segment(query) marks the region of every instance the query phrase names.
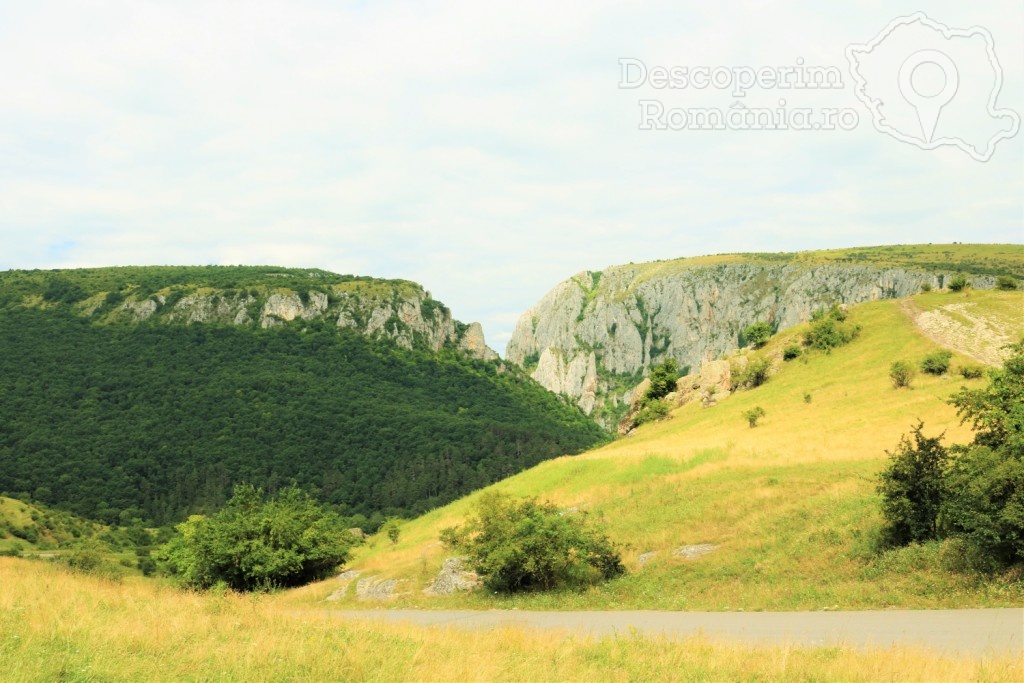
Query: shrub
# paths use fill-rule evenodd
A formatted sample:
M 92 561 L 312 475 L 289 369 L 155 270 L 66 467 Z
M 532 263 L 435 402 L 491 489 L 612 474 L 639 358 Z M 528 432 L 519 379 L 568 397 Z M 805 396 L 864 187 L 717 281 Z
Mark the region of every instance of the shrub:
M 909 388 L 916 373 L 913 367 L 905 361 L 896 361 L 891 364 L 889 374 L 891 380 L 895 388 Z
M 877 489 L 882 498 L 882 512 L 885 519 L 884 537 L 891 545 L 902 545 L 937 538 L 939 514 L 946 490 L 944 472 L 948 458 L 947 450 L 941 445 L 942 435 L 931 439 L 922 434 L 923 422 L 912 429 L 913 441 L 904 436 L 895 452 L 886 452 L 892 462 L 881 474 Z
M 766 414 L 765 410 L 760 406 L 756 406 L 748 410 L 743 413 L 743 417 L 747 420 L 750 428 L 755 428 L 760 418 L 765 416 Z
M 838 306 L 834 306 L 826 312 L 820 311 L 813 316 L 811 329 L 805 334 L 805 345 L 830 353 L 832 349 L 849 343 L 860 334 L 860 326 L 846 322 L 847 317 L 845 312 Z
M 772 326 L 767 322 L 756 322 L 746 327 L 741 333 L 742 341 L 755 348 L 759 348 L 765 345 L 772 335 L 773 331 Z
M 633 421 L 635 426 L 659 420 L 666 417 L 670 411 L 669 403 L 661 399 L 645 401 Z
M 952 353 L 946 350 L 940 350 L 928 355 L 921 361 L 920 366 L 921 370 L 926 373 L 936 375 L 940 375 L 944 374 L 949 370 Z
M 672 392 L 676 390 L 676 382 L 679 377 L 679 369 L 676 360 L 670 357 L 666 359 L 659 365 L 652 368 L 649 376 L 650 382 L 650 386 L 645 395 L 645 399 L 650 400 L 655 400 L 660 399 Z
M 984 369 L 982 366 L 974 364 L 966 364 L 959 366 L 958 370 L 961 376 L 965 379 L 974 379 L 981 378 L 984 373 Z
M 588 525 L 584 514 L 563 512 L 551 502 L 539 502 L 536 498 L 516 499 L 504 493 L 489 492 L 482 495 L 476 503 L 473 516 L 464 525 L 445 529 L 441 533 L 441 540 L 446 546 L 466 553 L 475 570 L 483 577 L 487 586 L 493 591 L 512 592 L 586 586 L 621 575 L 625 572 L 618 548 L 606 535 Z
M 1009 291 L 1016 290 L 1018 287 L 1018 283 L 1016 279 L 1011 276 L 1002 275 L 996 278 L 996 288 L 1000 290 Z
M 1024 557 L 1024 460 L 1004 455 L 986 446 L 976 446 L 958 454 L 954 460 L 947 477 L 947 495 L 942 506 L 943 531 L 961 537 L 999 563 L 1007 564 Z
M 929 282 L 924 282 L 921 286 L 921 292 L 927 293 L 928 292 L 932 291 L 932 284 Z
M 747 367 L 737 378 L 735 382 L 736 386 L 752 388 L 760 386 L 769 380 L 771 372 L 771 361 L 768 357 L 763 357 L 752 360 L 748 363 Z
M 177 527 L 180 535 L 161 548 L 160 556 L 185 585 L 207 589 L 221 582 L 233 590 L 247 591 L 296 586 L 324 578 L 347 559 L 352 538 L 336 514 L 325 512 L 313 499 L 293 485 L 279 492 L 276 497 L 264 501 L 263 490 L 246 484 L 235 486 L 233 495 L 224 508 L 211 517 L 193 516 Z
M 813 398 L 811 394 L 809 393 L 805 393 L 804 392 L 803 399 L 806 404 L 810 404 L 812 402 Z
M 400 522 L 395 518 L 388 518 L 382 527 L 382 531 L 384 531 L 393 545 L 396 545 L 400 537 Z
M 962 275 L 958 275 L 951 280 L 948 285 L 948 289 L 953 292 L 960 292 L 969 286 L 968 280 Z
M 802 350 L 799 346 L 795 345 L 790 345 L 785 348 L 783 352 L 783 360 L 786 361 L 794 360 L 800 356 L 802 352 Z

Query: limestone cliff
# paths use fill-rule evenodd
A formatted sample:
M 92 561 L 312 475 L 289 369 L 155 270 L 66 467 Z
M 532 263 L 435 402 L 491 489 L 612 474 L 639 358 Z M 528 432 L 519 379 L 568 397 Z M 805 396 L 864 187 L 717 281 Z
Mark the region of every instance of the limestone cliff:
M 542 386 L 575 399 L 582 409 L 607 427 L 612 427 L 629 403 L 633 388 L 642 380 L 651 366 L 670 356 L 695 370 L 704 362 L 739 347 L 741 330 L 755 321 L 767 321 L 780 330 L 808 320 L 815 310 L 833 303 L 854 304 L 877 299 L 903 297 L 916 293 L 926 284 L 937 287 L 951 274 L 903 267 L 864 266 L 833 263 L 802 263 L 795 259 L 711 258 L 611 267 L 601 272 L 582 272 L 558 285 L 521 316 L 507 347 L 506 359 L 525 367 Z M 994 277 L 974 276 L 974 287 L 991 287 Z
M 312 278 L 312 283 L 276 286 L 265 281 L 234 287 L 213 287 L 198 283 L 182 283 L 148 288 L 127 284 L 113 291 L 98 291 L 73 304 L 73 310 L 98 322 L 173 324 L 225 324 L 270 328 L 292 323 L 327 324 L 342 329 L 350 329 L 371 338 L 391 340 L 399 346 L 434 351 L 446 348 L 459 349 L 473 357 L 490 360 L 498 355 L 486 345 L 482 328 L 478 323 L 464 324 L 454 319 L 450 310 L 417 284 L 407 281 L 366 278 L 338 277 L 332 282 L 328 276 Z M 49 305 L 44 299 L 26 297 L 25 302 Z

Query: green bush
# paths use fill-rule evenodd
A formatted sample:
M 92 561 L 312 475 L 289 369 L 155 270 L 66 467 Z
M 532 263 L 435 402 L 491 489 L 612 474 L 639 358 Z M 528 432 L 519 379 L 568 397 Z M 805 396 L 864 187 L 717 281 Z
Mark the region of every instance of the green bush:
M 645 401 L 633 421 L 635 426 L 637 426 L 662 419 L 668 415 L 670 411 L 670 407 L 668 403 L 661 399 Z
M 483 577 L 487 586 L 493 591 L 510 592 L 584 587 L 626 573 L 617 546 L 604 534 L 588 525 L 586 517 L 583 513 L 563 511 L 550 502 L 539 502 L 536 498 L 516 499 L 504 493 L 489 492 L 482 495 L 475 504 L 474 515 L 464 525 L 443 529 L 440 540 L 448 547 L 466 553 L 475 570 Z
M 946 481 L 948 493 L 942 507 L 943 530 L 947 533 L 961 537 L 1001 564 L 1007 564 L 1024 558 L 1024 460 L 1007 456 L 985 446 L 977 446 L 960 453 L 954 460 Z
M 653 401 L 661 398 L 676 390 L 676 383 L 679 377 L 679 369 L 676 360 L 670 357 L 666 359 L 660 364 L 652 368 L 649 376 L 650 382 L 650 386 L 645 395 L 645 399 Z
M 883 534 L 890 545 L 903 545 L 937 538 L 939 513 L 946 491 L 944 476 L 949 453 L 941 444 L 942 435 L 934 438 L 925 437 L 922 432 L 923 422 L 912 429 L 913 441 L 904 436 L 895 452 L 886 452 L 892 462 L 881 474 L 877 489 L 882 498 L 882 512 L 886 521 Z
M 1018 283 L 1016 279 L 1010 276 L 1003 275 L 996 278 L 996 286 L 997 290 L 1010 291 L 1018 289 Z
M 965 379 L 974 379 L 981 378 L 984 373 L 984 369 L 981 365 L 973 364 L 966 364 L 959 366 L 958 370 L 961 376 Z
M 761 406 L 756 406 L 748 410 L 743 413 L 743 417 L 747 420 L 750 428 L 755 428 L 760 418 L 764 417 L 766 415 L 766 411 Z
M 927 293 L 928 292 L 932 291 L 932 284 L 929 282 L 924 282 L 921 286 L 921 292 Z
M 895 388 L 909 388 L 916 373 L 912 365 L 905 361 L 896 361 L 891 364 L 889 374 L 891 380 Z
M 835 305 L 826 311 L 817 311 L 812 317 L 811 329 L 805 335 L 804 342 L 807 346 L 830 353 L 833 349 L 849 343 L 860 334 L 860 326 L 847 322 L 847 315 L 840 306 Z
M 953 292 L 960 292 L 969 286 L 968 280 L 962 275 L 958 275 L 951 280 L 948 285 L 948 289 Z
M 750 388 L 761 386 L 768 381 L 771 375 L 771 360 L 766 357 L 761 357 L 750 361 L 745 369 L 737 378 L 734 382 L 735 386 Z
M 920 363 L 920 367 L 923 372 L 934 375 L 944 375 L 949 369 L 952 356 L 952 352 L 945 350 L 939 350 L 925 357 Z
M 783 360 L 786 361 L 794 360 L 800 356 L 802 352 L 802 350 L 799 346 L 795 345 L 790 345 L 785 348 L 783 352 Z
M 233 496 L 224 508 L 211 517 L 193 516 L 177 527 L 180 535 L 161 548 L 160 556 L 186 586 L 209 588 L 221 582 L 233 590 L 246 591 L 296 586 L 325 578 L 347 559 L 352 540 L 346 528 L 335 514 L 324 511 L 313 499 L 293 485 L 279 492 L 276 497 L 265 500 L 263 490 L 244 483 L 235 487 Z
M 381 529 L 387 536 L 392 544 L 392 545 L 396 545 L 400 537 L 401 530 L 399 520 L 395 518 L 388 518 Z
M 773 334 L 772 326 L 767 322 L 756 322 L 746 327 L 741 334 L 741 342 L 745 342 L 745 345 L 749 345 L 755 348 L 759 348 L 765 345 Z

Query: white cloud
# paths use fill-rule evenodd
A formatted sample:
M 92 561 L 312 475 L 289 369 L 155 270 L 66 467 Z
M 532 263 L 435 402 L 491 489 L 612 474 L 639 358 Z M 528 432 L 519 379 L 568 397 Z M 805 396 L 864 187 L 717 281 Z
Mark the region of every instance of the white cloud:
M 143 263 L 278 263 L 419 280 L 465 320 L 480 319 L 495 346 L 507 338 L 517 316 L 559 280 L 581 270 L 632 261 L 730 251 L 799 249 L 893 242 L 1024 241 L 1024 135 L 1003 142 L 989 163 L 901 144 L 877 132 L 850 89 L 784 94 L 794 106 L 857 108 L 861 123 L 854 131 L 637 131 L 638 97 L 660 97 L 669 106 L 731 106 L 735 99 L 727 91 L 619 91 L 619 57 L 635 57 L 653 65 L 792 66 L 796 60 L 845 68 L 845 45 L 869 39 L 894 16 L 919 9 L 904 2 L 839 7 L 809 3 L 519 3 L 502 7 L 470 2 L 327 3 L 323 2 L 86 2 L 0 3 L 0 141 L 0 268 Z M 1024 12 L 1015 2 L 980 4 L 939 3 L 928 14 L 952 26 L 983 25 L 993 33 L 1005 80 L 1000 105 L 1024 112 L 1024 38 L 1007 28 L 1021 23 Z M 749 106 L 775 106 L 781 93 L 760 91 L 743 98 Z

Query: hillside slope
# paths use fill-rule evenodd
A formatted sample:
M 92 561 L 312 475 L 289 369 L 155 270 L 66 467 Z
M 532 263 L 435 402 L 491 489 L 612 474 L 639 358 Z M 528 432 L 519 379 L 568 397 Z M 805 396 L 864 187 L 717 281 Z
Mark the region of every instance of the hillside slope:
M 383 539 L 362 550 L 351 566 L 365 579 L 398 578 L 398 605 L 557 608 L 766 610 L 842 608 L 1010 606 L 1024 601 L 1024 585 L 1018 572 L 994 578 L 970 572 L 955 544 L 928 544 L 878 555 L 874 544 L 881 524 L 875 478 L 902 436 L 921 418 L 928 436 L 945 433 L 946 442 L 968 442 L 970 434 L 944 400 L 961 386 L 982 387 L 987 380 L 919 374 L 912 390 L 895 390 L 887 374 L 893 360 L 919 361 L 937 346 L 919 332 L 898 301 L 877 301 L 851 308 L 849 320 L 862 326 L 860 337 L 828 354 L 813 351 L 779 366 L 778 372 L 759 388 L 740 391 L 709 409 L 696 402 L 677 409 L 669 420 L 642 426 L 631 436 L 579 456 L 549 461 L 492 487 L 518 495 L 540 496 L 566 508 L 588 512 L 606 525 L 610 537 L 625 545 L 624 559 L 630 574 L 582 594 L 541 594 L 509 599 L 482 595 L 427 597 L 420 592 L 434 578 L 448 553 L 438 542 L 439 530 L 461 522 L 478 493 L 406 524 L 394 549 Z M 1024 295 L 1016 292 L 978 292 L 920 295 L 911 301 L 924 309 L 970 303 L 976 319 L 993 322 L 1010 310 L 1019 313 L 1002 323 L 1002 331 L 1019 339 L 1024 333 Z M 757 354 L 777 358 L 805 329 L 801 325 L 780 334 Z M 334 581 L 293 593 L 293 601 L 319 601 L 340 586 Z M 767 412 L 757 429 L 749 428 L 743 412 L 758 405 Z M 694 546 L 712 546 L 707 555 L 689 558 Z M 360 605 L 352 585 L 342 599 Z M 974 359 L 955 354 L 953 369 Z
M 836 303 L 854 304 L 874 300 L 906 297 L 920 291 L 923 285 L 938 289 L 959 273 L 967 274 L 976 288 L 991 288 L 998 274 L 1024 278 L 1024 245 L 923 245 L 775 254 L 736 254 L 614 266 L 599 272 L 583 272 L 559 284 L 520 318 L 506 350 L 507 359 L 524 367 L 538 382 L 555 392 L 571 397 L 582 409 L 606 427 L 613 427 L 625 411 L 632 390 L 654 365 L 669 357 L 695 370 L 701 362 L 743 345 L 742 330 L 756 321 L 767 321 L 780 330 L 807 321 L 815 310 Z
M 49 504 L 109 523 L 137 518 L 160 524 L 223 505 L 234 483 L 247 481 L 273 490 L 294 480 L 347 515 L 361 514 L 379 522 L 382 515 L 421 512 L 549 458 L 590 447 L 606 436 L 597 426 L 514 368 L 491 358 L 482 342 L 466 345 L 473 335 L 416 284 L 302 271 L 255 268 L 132 268 L 0 274 L 0 492 Z

